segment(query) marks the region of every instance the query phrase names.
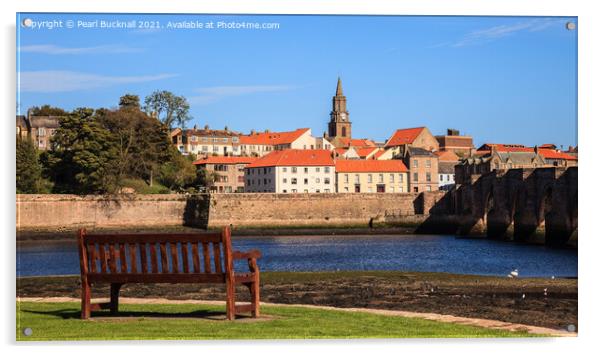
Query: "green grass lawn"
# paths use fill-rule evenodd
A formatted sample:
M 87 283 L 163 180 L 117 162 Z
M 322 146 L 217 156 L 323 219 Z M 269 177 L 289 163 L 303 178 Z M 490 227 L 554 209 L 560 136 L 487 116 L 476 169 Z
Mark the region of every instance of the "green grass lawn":
M 17 340 L 45 341 L 50 340 L 129 340 L 152 339 L 175 340 L 190 339 L 271 339 L 378 338 L 439 337 L 518 337 L 535 336 L 524 332 L 514 332 L 401 317 L 297 307 L 271 306 L 262 306 L 262 319 L 241 318 L 234 321 L 225 321 L 224 306 L 170 304 L 120 305 L 120 314 L 116 317 L 111 317 L 105 311 L 93 312 L 93 320 L 80 320 L 79 303 L 47 303 L 17 302 Z M 30 336 L 23 335 L 24 328 L 31 328 L 32 332 Z

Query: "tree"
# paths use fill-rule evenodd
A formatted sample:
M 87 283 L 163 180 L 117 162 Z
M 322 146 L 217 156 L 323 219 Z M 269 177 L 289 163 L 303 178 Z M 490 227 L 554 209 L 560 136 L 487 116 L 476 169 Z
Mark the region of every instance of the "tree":
M 101 125 L 91 108 L 78 108 L 68 115 L 60 119 L 60 125 L 51 139 L 53 144 L 47 156 L 48 172 L 55 184 L 55 188 L 59 191 L 85 194 L 106 193 L 115 190 L 114 176 L 110 173 L 111 167 L 116 159 L 116 151 L 114 139 L 110 132 Z
M 129 109 L 140 110 L 140 99 L 138 95 L 130 94 L 126 94 L 122 96 L 121 96 L 119 101 L 119 105 L 120 109 Z
M 39 193 L 39 185 L 41 178 L 41 167 L 38 158 L 38 152 L 31 139 L 27 138 L 17 138 L 16 149 L 16 189 L 17 193 Z
M 112 167 L 112 172 L 116 179 L 117 184 L 120 185 L 123 177 L 127 176 L 145 179 L 152 186 L 154 176 L 158 170 L 160 165 L 172 160 L 171 145 L 169 139 L 169 134 L 166 126 L 157 120 L 150 117 L 140 110 L 130 106 L 115 111 L 103 110 L 99 115 L 99 119 L 103 126 L 110 132 L 114 139 L 116 150 L 116 159 Z
M 66 111 L 61 108 L 51 106 L 47 104 L 40 107 L 35 106 L 30 109 L 30 111 L 31 115 L 36 116 L 65 116 L 69 114 Z
M 156 118 L 160 120 L 171 130 L 174 126 L 178 126 L 185 128 L 186 123 L 192 118 L 189 114 L 189 110 L 190 106 L 185 97 L 181 96 L 177 96 L 170 92 L 165 90 L 163 91 L 156 91 L 145 98 L 145 109 L 148 114 L 156 114 Z
M 181 191 L 194 186 L 197 179 L 196 167 L 193 164 L 191 159 L 181 155 L 174 147 L 172 150 L 172 159 L 160 167 L 160 179 L 162 184 L 173 190 L 179 190 Z

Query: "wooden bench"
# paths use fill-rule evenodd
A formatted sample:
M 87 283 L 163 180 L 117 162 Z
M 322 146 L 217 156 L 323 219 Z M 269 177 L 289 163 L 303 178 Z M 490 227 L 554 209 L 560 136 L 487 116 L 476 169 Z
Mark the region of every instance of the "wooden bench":
M 219 233 L 202 234 L 198 233 L 156 234 L 87 234 L 85 229 L 80 229 L 77 235 L 81 274 L 81 319 L 88 319 L 92 310 L 110 309 L 111 313 L 117 313 L 119 292 L 122 285 L 128 283 L 225 283 L 227 296 L 226 308 L 227 320 L 233 320 L 236 314 L 250 312 L 254 318 L 259 316 L 259 271 L 256 260 L 262 256 L 258 250 L 244 252 L 232 251 L 230 228 L 226 227 Z M 110 283 L 110 303 L 91 304 L 91 284 Z M 235 287 L 240 284 L 246 286 L 251 293 L 251 304 L 239 305 L 235 304 Z M 243 273 L 234 273 L 234 260 L 248 260 L 249 272 Z

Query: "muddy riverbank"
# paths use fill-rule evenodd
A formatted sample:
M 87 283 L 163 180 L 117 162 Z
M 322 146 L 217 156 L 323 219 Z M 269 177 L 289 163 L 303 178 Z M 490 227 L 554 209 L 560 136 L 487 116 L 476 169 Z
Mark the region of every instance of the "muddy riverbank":
M 508 278 L 438 273 L 418 273 L 383 271 L 370 272 L 262 272 L 261 301 L 276 303 L 325 305 L 346 308 L 357 307 L 446 314 L 466 317 L 490 319 L 560 329 L 565 329 L 570 325 L 577 327 L 578 294 L 578 279 L 524 278 Z M 210 300 L 224 300 L 225 292 L 223 285 L 167 284 L 130 284 L 123 286 L 122 295 L 129 297 Z M 79 277 L 73 276 L 58 277 L 33 277 L 17 279 L 17 296 L 28 297 L 59 296 L 80 297 Z M 107 286 L 93 287 L 93 297 L 107 297 L 109 291 Z M 238 290 L 240 302 L 249 299 L 245 289 L 241 286 Z

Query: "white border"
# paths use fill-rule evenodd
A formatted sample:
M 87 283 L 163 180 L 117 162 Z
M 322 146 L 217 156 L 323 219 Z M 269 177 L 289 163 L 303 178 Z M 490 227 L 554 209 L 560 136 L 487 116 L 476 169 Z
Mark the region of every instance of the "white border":
M 3 90 L 2 94 L 4 146 L 0 166 L 9 166 L 4 168 L 2 190 L 4 227 L 3 242 L 3 317 L 1 322 L 5 346 L 33 352 L 58 353 L 86 351 L 99 352 L 132 348 L 143 343 L 95 343 L 94 347 L 77 344 L 19 344 L 14 347 L 15 321 L 14 202 L 14 133 L 13 119 L 15 108 L 14 76 L 15 60 L 15 12 L 122 12 L 175 13 L 338 14 L 463 15 L 492 15 L 579 16 L 579 97 L 580 199 L 579 302 L 579 337 L 575 339 L 525 340 L 514 339 L 508 340 L 449 340 L 443 339 L 427 340 L 299 341 L 219 342 L 144 342 L 144 351 L 163 352 L 175 344 L 174 350 L 211 352 L 232 351 L 303 353 L 307 351 L 340 349 L 355 352 L 363 352 L 369 349 L 391 352 L 400 350 L 427 352 L 497 353 L 520 352 L 525 349 L 532 352 L 561 353 L 595 350 L 602 317 L 597 303 L 600 299 L 600 255 L 602 233 L 596 231 L 596 214 L 601 196 L 598 174 L 602 160 L 599 154 L 602 150 L 598 146 L 602 115 L 600 104 L 602 97 L 600 70 L 602 59 L 600 53 L 602 13 L 594 6 L 595 2 L 569 0 L 525 1 L 510 0 L 462 1 L 440 0 L 391 1 L 381 0 L 359 1 L 350 0 L 322 1 L 231 1 L 223 0 L 215 2 L 182 0 L 159 1 L 155 0 L 105 0 L 101 2 L 60 0 L 48 1 L 21 0 L 2 3 L 2 45 Z M 107 344 L 116 347 L 104 348 Z

